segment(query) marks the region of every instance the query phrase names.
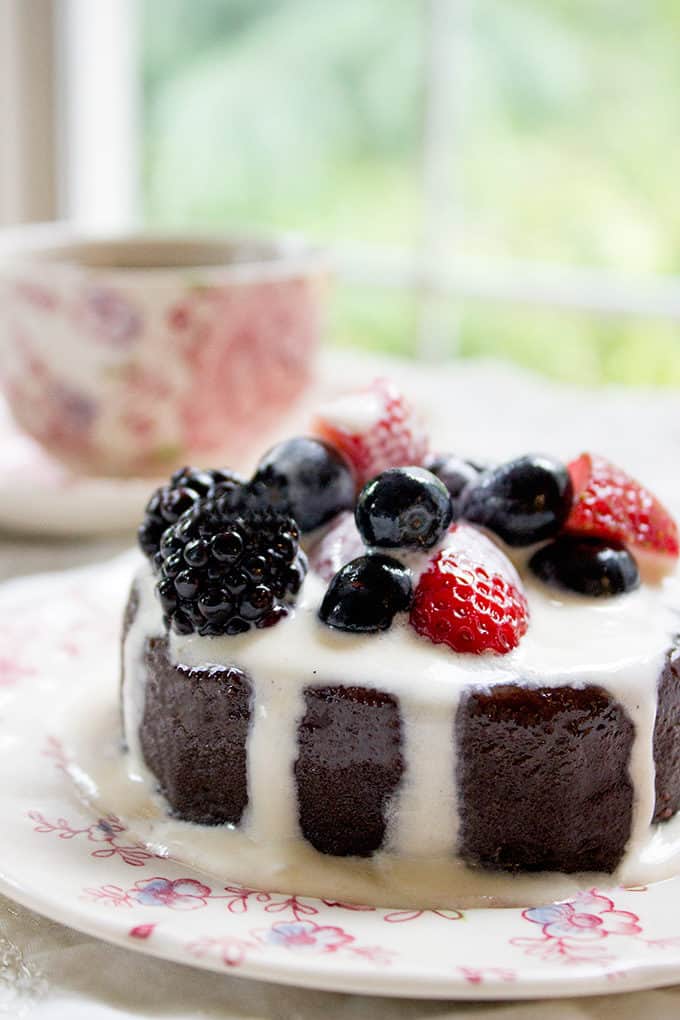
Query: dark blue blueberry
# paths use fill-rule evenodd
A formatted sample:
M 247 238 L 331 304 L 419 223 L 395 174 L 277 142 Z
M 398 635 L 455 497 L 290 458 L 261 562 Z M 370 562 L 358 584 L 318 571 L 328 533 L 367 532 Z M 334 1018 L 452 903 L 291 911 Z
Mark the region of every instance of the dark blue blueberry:
M 412 584 L 409 572 L 397 561 L 389 557 L 380 555 L 366 555 L 358 558 L 343 566 L 331 580 L 319 610 L 319 617 L 328 627 L 351 632 L 377 632 L 389 629 L 395 615 L 409 608 L 412 596 Z
M 475 483 L 479 475 L 485 468 L 475 463 L 450 454 L 432 455 L 425 460 L 424 467 L 441 480 L 448 490 L 451 497 L 454 520 L 458 515 L 461 494 L 468 485 Z
M 446 485 L 430 472 L 420 467 L 389 468 L 365 485 L 359 496 L 355 513 L 357 527 L 365 543 L 369 546 L 381 548 L 405 548 L 428 549 L 437 543 L 452 521 L 451 500 Z
M 271 504 L 285 509 L 296 521 L 302 533 L 309 532 L 329 520 L 340 511 L 353 508 L 356 494 L 355 478 L 351 467 L 341 454 L 331 446 L 315 438 L 299 437 L 277 444 L 259 461 L 252 483 L 261 483 L 266 487 Z
M 573 488 L 566 466 L 551 457 L 540 455 L 526 455 L 481 473 L 476 482 L 468 486 L 461 495 L 460 516 L 495 533 L 510 546 L 526 546 L 556 535 L 570 512 L 573 496 Z
M 635 559 L 624 546 L 594 538 L 565 535 L 539 549 L 531 558 L 529 565 L 534 574 L 548 585 L 596 597 L 605 597 L 625 593 L 636 589 L 640 582 L 639 572 Z

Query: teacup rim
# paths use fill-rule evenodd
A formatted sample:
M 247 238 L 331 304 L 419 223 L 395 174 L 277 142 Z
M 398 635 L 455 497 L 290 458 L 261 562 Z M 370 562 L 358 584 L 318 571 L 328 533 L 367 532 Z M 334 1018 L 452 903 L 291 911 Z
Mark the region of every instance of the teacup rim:
M 141 278 L 148 282 L 200 274 L 203 280 L 219 279 L 228 282 L 243 282 L 313 275 L 325 275 L 328 271 L 328 255 L 323 246 L 307 239 L 302 233 L 289 231 L 263 231 L 155 230 L 135 229 L 113 230 L 83 229 L 67 223 L 37 223 L 0 229 L 0 274 L 21 270 L 38 270 L 56 275 L 77 273 L 83 275 L 130 281 Z M 51 254 L 65 252 L 78 247 L 109 248 L 125 245 L 140 249 L 144 246 L 168 247 L 174 244 L 199 247 L 220 246 L 259 249 L 261 255 L 239 261 L 198 261 L 175 265 L 98 265 L 72 258 L 49 258 Z

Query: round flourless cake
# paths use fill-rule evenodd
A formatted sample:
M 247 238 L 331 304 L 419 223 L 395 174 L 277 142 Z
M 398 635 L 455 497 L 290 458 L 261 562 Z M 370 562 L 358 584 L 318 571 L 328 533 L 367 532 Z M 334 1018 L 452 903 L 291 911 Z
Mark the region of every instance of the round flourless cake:
M 530 895 L 554 899 L 562 888 L 550 876 L 609 875 L 635 885 L 670 874 L 680 862 L 680 692 L 680 576 L 676 525 L 650 492 L 604 459 L 585 454 L 568 465 L 535 454 L 489 469 L 448 457 L 429 457 L 402 398 L 380 382 L 365 405 L 344 405 L 321 439 L 294 439 L 268 452 L 249 483 L 223 472 L 181 472 L 151 499 L 139 538 L 147 558 L 134 581 L 124 621 L 122 703 L 127 772 L 146 786 L 162 831 L 154 836 L 174 854 L 253 885 L 354 900 L 423 906 L 509 900 L 525 876 L 539 876 Z M 300 550 L 298 520 L 310 562 Z
M 203 826 L 237 826 L 256 843 L 305 842 L 323 855 L 403 856 L 423 865 L 451 854 L 472 867 L 512 871 L 621 872 L 636 876 L 656 829 L 674 815 L 680 805 L 680 654 L 674 638 L 678 625 L 675 576 L 602 606 L 528 587 L 532 626 L 518 649 L 501 658 L 483 659 L 424 642 L 403 623 L 383 634 L 358 637 L 330 632 L 316 618 L 324 585 L 310 574 L 294 612 L 274 628 L 229 638 L 166 633 L 150 568 L 143 567 L 134 583 L 124 641 L 123 698 L 126 740 L 133 770 L 153 774 L 173 816 Z

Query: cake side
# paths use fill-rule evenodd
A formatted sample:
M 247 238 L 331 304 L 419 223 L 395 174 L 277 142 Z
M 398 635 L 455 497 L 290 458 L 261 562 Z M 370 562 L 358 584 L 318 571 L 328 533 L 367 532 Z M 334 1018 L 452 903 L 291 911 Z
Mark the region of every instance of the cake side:
M 654 750 L 656 803 L 653 822 L 668 821 L 680 808 L 680 638 L 676 638 L 672 648 L 668 651 L 662 672 L 659 678 L 657 697 L 657 714 L 654 735 Z
M 155 776 L 173 814 L 187 821 L 209 825 L 238 824 L 248 803 L 246 748 L 251 716 L 251 684 L 245 673 L 231 666 L 190 669 L 169 660 L 166 638 L 148 638 L 144 646 L 143 669 L 146 675 L 144 709 L 139 735 L 145 763 Z
M 577 872 L 591 870 L 612 873 L 620 862 L 631 831 L 634 789 L 628 771 L 635 728 L 622 707 L 601 687 L 527 687 L 511 684 L 484 691 L 469 691 L 462 700 L 456 720 L 459 801 L 461 818 L 460 854 L 469 865 L 512 870 Z
M 298 756 L 294 766 L 302 836 L 316 849 L 325 854 L 368 856 L 381 848 L 385 837 L 387 804 L 399 787 L 404 767 L 401 749 L 401 722 L 397 698 L 383 692 L 359 687 L 326 686 L 304 690 L 305 713 L 298 727 Z

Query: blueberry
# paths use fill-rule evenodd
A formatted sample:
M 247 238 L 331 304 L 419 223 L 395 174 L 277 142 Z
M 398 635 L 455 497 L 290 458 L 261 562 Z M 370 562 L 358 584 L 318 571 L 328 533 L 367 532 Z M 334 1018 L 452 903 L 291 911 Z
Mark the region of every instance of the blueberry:
M 331 580 L 319 610 L 319 617 L 328 627 L 351 632 L 375 632 L 388 629 L 396 613 L 408 610 L 412 595 L 412 584 L 409 572 L 397 561 L 389 557 L 380 555 L 366 555 L 358 558 L 343 566 Z
M 295 519 L 302 533 L 309 532 L 329 520 L 340 511 L 353 508 L 356 494 L 355 476 L 349 464 L 335 448 L 315 438 L 298 437 L 280 443 L 267 452 L 257 466 L 252 483 L 264 483 L 272 503 L 286 509 Z
M 446 485 L 430 472 L 420 467 L 390 468 L 364 485 L 359 496 L 355 513 L 357 528 L 367 545 L 382 548 L 431 548 L 445 532 L 452 520 L 451 500 Z
M 425 460 L 424 467 L 441 480 L 448 490 L 451 497 L 455 518 L 459 504 L 459 498 L 467 485 L 475 482 L 484 468 L 475 463 L 450 454 L 432 455 Z
M 553 536 L 559 531 L 570 511 L 573 497 L 573 487 L 566 467 L 556 459 L 542 455 L 526 455 L 482 473 L 476 482 L 466 488 L 460 501 L 460 516 L 495 533 L 510 546 L 526 546 Z
M 596 538 L 565 535 L 538 550 L 531 558 L 529 565 L 534 574 L 547 584 L 594 597 L 607 597 L 631 591 L 638 587 L 640 580 L 636 561 L 627 549 L 621 545 L 605 542 Z

